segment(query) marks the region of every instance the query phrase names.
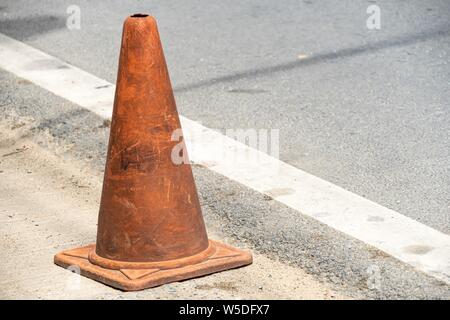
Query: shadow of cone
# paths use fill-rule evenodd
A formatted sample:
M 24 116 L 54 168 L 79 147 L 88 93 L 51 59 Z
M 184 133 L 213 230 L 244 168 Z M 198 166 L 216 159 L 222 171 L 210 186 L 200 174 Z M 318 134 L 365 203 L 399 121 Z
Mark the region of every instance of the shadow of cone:
M 252 256 L 246 252 L 208 239 L 203 219 L 192 172 L 183 142 L 173 140 L 171 135 L 181 127 L 155 20 L 147 15 L 137 14 L 127 18 L 124 24 L 115 99 L 99 215 L 96 245 L 64 251 L 55 256 L 55 263 L 63 267 L 78 265 L 82 275 L 123 290 L 138 290 L 247 265 L 252 262 Z M 181 145 L 181 152 L 172 152 Z

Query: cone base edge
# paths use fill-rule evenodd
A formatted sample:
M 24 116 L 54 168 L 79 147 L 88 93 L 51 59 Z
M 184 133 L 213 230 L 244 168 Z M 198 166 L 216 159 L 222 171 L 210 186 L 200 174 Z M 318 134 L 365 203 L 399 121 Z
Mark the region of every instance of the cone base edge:
M 157 269 L 153 268 L 141 269 L 121 269 L 117 270 L 104 268 L 94 264 L 89 261 L 89 254 L 94 246 L 92 245 L 63 251 L 55 255 L 54 259 L 54 263 L 59 266 L 66 268 L 73 266 L 78 266 L 81 275 L 115 288 L 125 291 L 136 291 L 159 286 L 165 284 L 203 276 L 248 265 L 252 263 L 252 255 L 248 252 L 242 250 L 216 241 L 210 240 L 216 246 L 216 252 L 211 256 L 200 262 L 172 269 Z

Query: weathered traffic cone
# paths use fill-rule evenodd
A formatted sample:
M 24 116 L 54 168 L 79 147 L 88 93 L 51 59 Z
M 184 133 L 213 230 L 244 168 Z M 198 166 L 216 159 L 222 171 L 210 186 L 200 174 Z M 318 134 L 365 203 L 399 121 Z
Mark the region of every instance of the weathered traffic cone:
M 191 168 L 186 154 L 182 155 L 185 162 L 172 161 L 172 151 L 179 141 L 171 141 L 172 134 L 181 127 L 155 20 L 147 15 L 137 14 L 127 18 L 124 24 L 115 99 L 99 215 L 96 245 L 92 245 L 62 252 L 56 255 L 54 260 L 56 264 L 65 267 L 78 265 L 82 275 L 123 290 L 138 290 L 247 265 L 252 262 L 251 254 L 215 241 L 208 240 Z

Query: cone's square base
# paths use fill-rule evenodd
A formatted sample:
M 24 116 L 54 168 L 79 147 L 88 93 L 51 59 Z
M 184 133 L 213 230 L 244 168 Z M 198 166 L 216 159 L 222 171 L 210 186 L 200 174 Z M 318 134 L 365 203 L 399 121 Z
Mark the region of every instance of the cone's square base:
M 252 258 L 251 254 L 236 248 L 214 241 L 210 240 L 210 242 L 215 248 L 214 253 L 202 261 L 192 264 L 176 268 L 168 269 L 149 268 L 141 269 L 108 269 L 92 263 L 89 259 L 89 254 L 95 249 L 95 245 L 91 245 L 61 252 L 54 256 L 54 263 L 65 268 L 75 265 L 79 267 L 82 275 L 116 288 L 126 291 L 135 291 L 158 286 L 169 283 L 197 277 L 247 265 L 252 263 Z

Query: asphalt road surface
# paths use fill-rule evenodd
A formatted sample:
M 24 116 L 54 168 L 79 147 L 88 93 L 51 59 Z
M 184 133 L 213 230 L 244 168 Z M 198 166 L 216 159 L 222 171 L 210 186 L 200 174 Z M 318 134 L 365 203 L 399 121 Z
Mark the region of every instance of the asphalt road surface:
M 280 129 L 280 159 L 286 162 L 447 234 L 450 230 L 450 54 L 450 3 L 446 1 L 247 1 L 184 1 L 16 1 L 3 0 L 0 5 L 0 32 L 68 62 L 110 82 L 115 82 L 122 24 L 126 16 L 140 11 L 156 16 L 180 113 L 209 127 L 219 130 L 241 128 Z M 196 175 L 204 200 L 209 197 L 219 210 L 230 212 L 239 202 L 250 214 L 238 219 L 257 227 L 259 214 L 269 212 L 285 222 L 271 222 L 269 229 L 286 231 L 281 240 L 268 230 L 256 232 L 230 225 L 228 232 L 236 237 L 247 239 L 263 252 L 274 252 L 317 275 L 365 296 L 382 297 L 442 297 L 443 293 L 431 279 L 398 266 L 396 261 L 371 253 L 370 257 L 383 264 L 387 284 L 383 293 L 362 289 L 359 283 L 367 269 L 367 251 L 363 244 L 355 242 L 301 217 L 295 220 L 302 232 L 288 230 L 294 215 L 287 208 L 265 201 L 263 197 L 198 167 Z M 32 116 L 40 122 L 39 130 L 48 130 L 58 137 L 70 140 L 79 156 L 103 159 L 106 133 L 72 129 L 101 121 L 90 115 L 66 112 L 78 108 L 29 84 L 25 89 L 13 75 L 2 72 L 1 99 L 22 116 Z M 366 25 L 368 5 L 380 6 L 381 25 L 379 30 L 369 30 Z M 70 4 L 80 7 L 81 29 L 68 29 L 66 24 Z M 235 200 L 223 199 L 218 185 L 237 191 Z M 275 241 L 285 241 L 285 249 L 293 240 L 297 249 L 281 250 Z M 318 246 L 307 239 L 311 232 L 322 235 Z M 413 289 L 418 282 L 420 289 Z

